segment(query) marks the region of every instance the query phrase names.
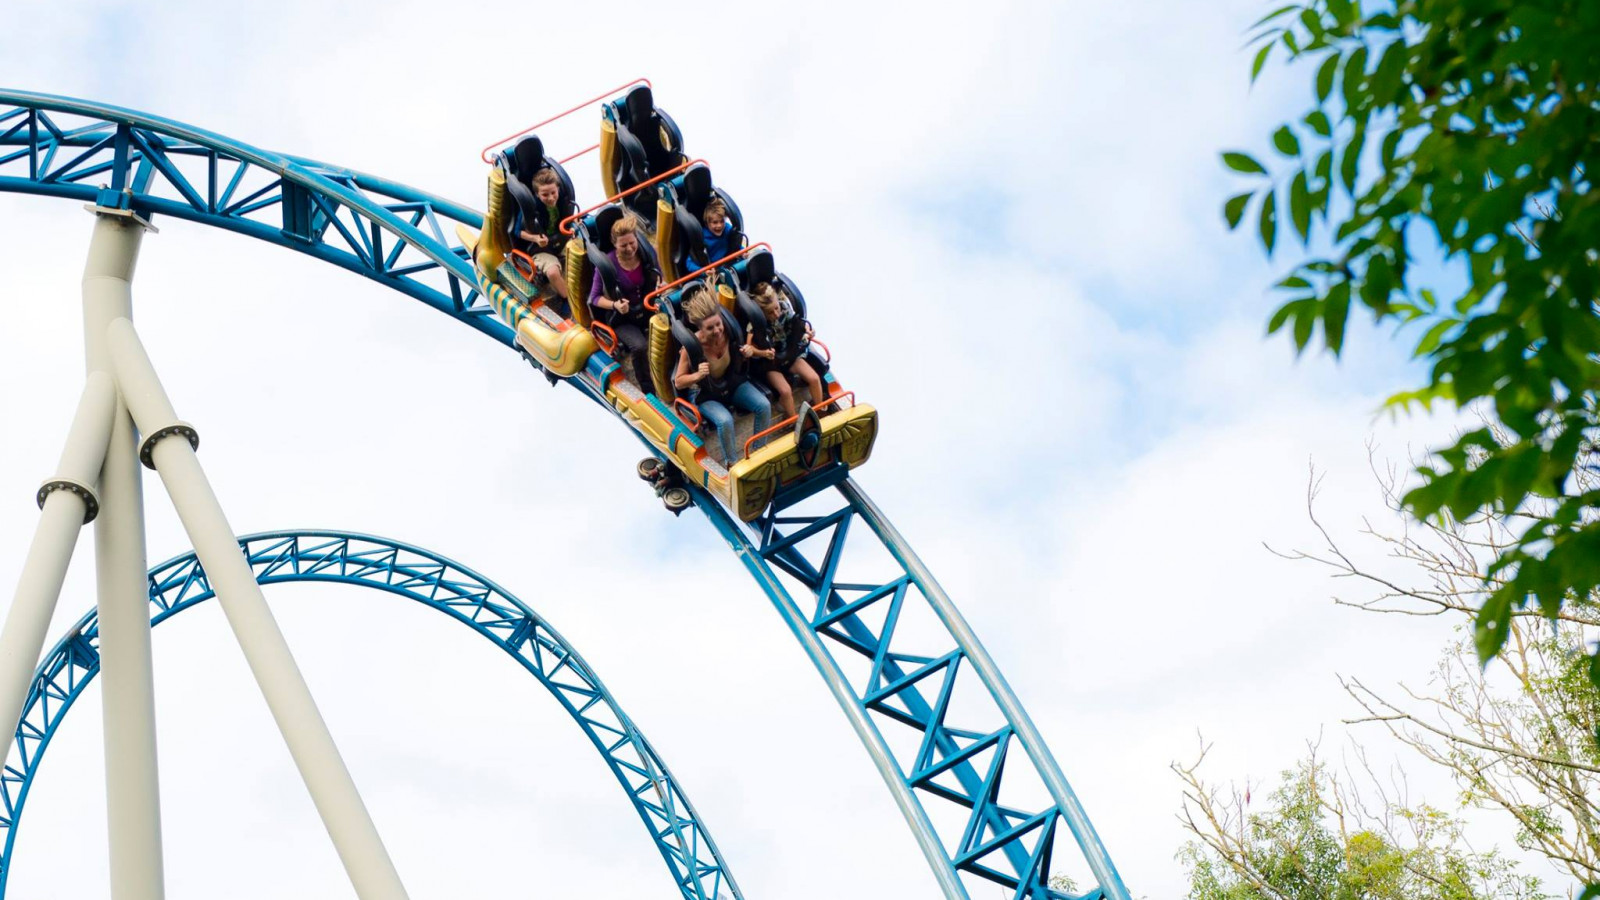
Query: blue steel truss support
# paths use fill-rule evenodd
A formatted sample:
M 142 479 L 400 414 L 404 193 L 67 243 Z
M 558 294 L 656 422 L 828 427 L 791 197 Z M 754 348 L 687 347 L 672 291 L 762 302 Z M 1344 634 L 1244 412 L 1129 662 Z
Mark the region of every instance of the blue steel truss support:
M 427 304 L 510 346 L 514 336 L 477 292 L 473 266 L 454 234 L 455 223 L 481 228 L 481 214 L 452 201 L 348 169 L 263 150 L 185 124 L 113 106 L 36 93 L 0 90 L 0 190 L 80 200 L 106 207 L 130 209 L 146 217 L 166 215 L 230 230 L 301 252 L 362 275 Z
M 1033 724 L 995 664 L 937 582 L 884 515 L 851 479 L 829 479 L 838 496 L 828 489 L 792 501 L 811 507 L 799 514 L 780 497 L 771 510 L 746 529 L 710 497 L 697 495 L 698 505 L 751 571 L 823 676 L 880 771 L 949 898 L 968 898 L 963 875 L 1001 884 L 1018 900 L 1128 900 L 1129 895 L 1090 821 Z M 1052 886 L 1058 833 L 1069 836 L 1096 883 L 1088 888 Z M 938 629 L 903 627 L 917 603 L 934 616 Z M 909 728 L 915 739 L 892 746 L 884 731 Z M 852 556 L 872 557 L 879 556 L 877 566 L 852 569 Z M 1008 791 L 1008 774 L 1034 790 Z M 871 578 L 859 581 L 855 573 L 870 571 Z M 855 665 L 848 672 L 840 653 Z
M 1128 891 L 1047 747 L 989 655 L 920 560 L 871 501 L 848 478 L 820 478 L 746 530 L 705 492 L 691 488 L 697 503 L 740 557 L 811 659 L 878 767 L 948 900 L 971 900 L 965 878 L 1005 885 L 1017 900 L 1128 900 Z M 453 202 L 363 173 L 254 148 L 191 126 L 117 107 L 40 94 L 0 90 L 0 190 L 58 196 L 196 221 L 270 241 L 354 271 L 436 308 L 513 348 L 513 336 L 477 292 L 471 264 L 453 238 L 453 222 L 481 228 L 482 215 Z M 900 570 L 889 578 L 854 580 L 839 575 L 847 542 L 888 553 Z M 1058 850 L 1070 844 L 1097 884 L 1085 889 L 1051 887 Z M 904 650 L 912 630 L 900 623 L 919 604 L 933 616 L 935 649 Z M 842 504 L 818 515 L 794 513 L 793 504 L 835 496 Z M 904 727 L 916 734 L 915 746 L 902 752 L 885 735 Z M 614 415 L 620 415 L 579 380 L 565 381 Z M 1038 789 L 1013 803 L 1014 784 L 1031 781 Z M 850 664 L 864 664 L 866 675 L 851 679 Z M 826 547 L 805 548 L 823 537 Z
M 724 900 L 743 897 L 705 826 L 660 757 L 577 652 L 538 613 L 494 583 L 442 556 L 405 544 L 371 536 L 331 531 L 296 531 L 241 537 L 240 545 L 259 583 L 318 582 L 360 585 L 407 598 L 449 615 L 509 654 L 550 692 L 596 747 L 640 816 L 684 900 Z M 4 835 L 0 866 L 0 897 L 4 897 L 15 839 L 27 796 L 48 745 L 69 709 L 99 672 L 98 621 L 91 610 L 53 647 L 37 670 L 6 768 L 0 774 L 0 834 Z M 149 583 L 152 626 L 214 597 L 207 575 L 191 552 L 152 568 Z

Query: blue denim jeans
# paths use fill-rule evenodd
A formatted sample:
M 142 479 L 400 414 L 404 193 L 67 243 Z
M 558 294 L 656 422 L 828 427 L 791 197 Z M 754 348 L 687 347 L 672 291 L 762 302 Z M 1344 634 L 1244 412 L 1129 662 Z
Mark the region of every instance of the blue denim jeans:
M 697 404 L 702 416 L 715 426 L 725 462 L 730 466 L 736 461 L 734 415 L 724 403 L 712 400 Z M 754 433 L 759 433 L 770 426 L 771 406 L 765 395 L 752 383 L 747 381 L 736 387 L 731 399 L 734 406 L 740 411 L 752 413 L 755 418 Z

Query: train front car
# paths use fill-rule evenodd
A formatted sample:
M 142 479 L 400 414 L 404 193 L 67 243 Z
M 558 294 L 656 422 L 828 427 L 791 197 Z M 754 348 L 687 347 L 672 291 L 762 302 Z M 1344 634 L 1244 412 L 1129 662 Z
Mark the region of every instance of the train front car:
M 805 300 L 792 280 L 777 271 L 767 246 L 743 247 L 743 219 L 725 192 L 711 186 L 705 163 L 685 159 L 675 123 L 654 106 L 647 88 L 637 88 L 602 109 L 601 182 L 613 193 L 604 203 L 575 214 L 570 178 L 531 135 L 497 156 L 490 173 L 488 211 L 481 234 L 459 234 L 477 266 L 479 287 L 500 317 L 516 331 L 518 347 L 549 377 L 573 380 L 593 397 L 601 398 L 675 466 L 676 473 L 641 465 L 640 474 L 655 482 L 668 508 L 677 513 L 687 504 L 687 494 L 670 488 L 681 479 L 712 494 L 744 522 L 757 519 L 783 490 L 826 481 L 868 461 L 877 431 L 877 412 L 836 381 L 825 347 L 811 338 Z M 765 284 L 781 298 L 793 323 L 779 368 L 804 360 L 819 377 L 823 397 L 816 403 L 804 384 L 792 388 L 796 412 L 757 432 L 751 414 L 735 415 L 735 452 L 728 458 L 702 410 L 675 389 L 672 376 L 682 351 L 700 351 L 680 301 L 702 284 L 714 292 L 736 357 L 747 332 L 769 324 L 750 293 Z M 612 285 L 610 227 L 624 215 L 636 220 L 644 263 L 667 284 L 646 298 L 645 352 L 631 352 L 609 323 L 598 321 L 586 300 L 598 266 L 602 285 Z M 714 260 L 670 229 L 686 232 L 710 196 L 721 197 L 736 212 L 737 241 L 732 252 Z M 535 176 L 551 190 L 546 168 L 558 176 L 562 273 L 548 269 L 555 257 L 525 244 L 530 222 L 549 232 L 548 207 L 532 198 Z M 776 388 L 760 375 L 751 380 L 779 410 Z M 638 131 L 658 139 L 659 146 L 638 147 Z

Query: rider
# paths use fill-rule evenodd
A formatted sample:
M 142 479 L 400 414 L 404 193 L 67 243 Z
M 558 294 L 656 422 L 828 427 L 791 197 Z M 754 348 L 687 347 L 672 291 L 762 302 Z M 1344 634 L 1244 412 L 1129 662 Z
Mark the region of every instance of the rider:
M 711 197 L 702 213 L 702 236 L 706 252 L 707 264 L 717 261 L 737 250 L 737 233 L 731 226 L 726 205 L 723 200 L 717 197 Z M 691 253 L 686 260 L 685 267 L 688 272 L 694 272 L 702 268 Z
M 823 403 L 824 395 L 820 377 L 805 358 L 804 349 L 814 335 L 809 322 L 797 321 L 793 304 L 770 282 L 760 282 L 749 292 L 765 316 L 764 322 L 750 322 L 748 337 L 742 351 L 751 360 L 752 377 L 764 379 L 776 392 L 785 418 L 796 415 L 789 375 L 798 375 L 806 384 L 813 409 Z
M 690 292 L 682 308 L 694 332 L 699 352 L 692 357 L 689 347 L 681 349 L 673 381 L 675 389 L 688 393 L 704 418 L 714 425 L 726 464 L 730 466 L 736 461 L 734 415 L 729 406 L 754 415 L 754 434 L 763 431 L 770 425 L 771 407 L 766 397 L 747 377 L 746 354 L 732 352 L 724 311 L 704 285 L 696 285 Z
M 541 168 L 534 176 L 531 182 L 540 205 L 533 210 L 533 221 L 525 222 L 518 220 L 519 237 L 534 248 L 532 256 L 537 286 L 553 292 L 554 298 L 550 301 L 552 308 L 564 317 L 570 316 L 567 282 L 563 272 L 563 260 L 568 236 L 561 232 L 558 225 L 573 210 L 560 208 L 560 180 L 552 167 Z
M 638 221 L 632 215 L 624 215 L 612 225 L 610 236 L 614 248 L 605 254 L 615 266 L 617 296 L 608 295 L 602 274 L 597 266 L 587 300 L 596 311 L 596 315 L 616 332 L 619 356 L 625 352 L 631 357 L 636 381 L 644 393 L 654 393 L 648 362 L 648 321 L 650 314 L 643 304 L 644 297 L 658 286 L 659 276 L 647 255 L 641 250 Z

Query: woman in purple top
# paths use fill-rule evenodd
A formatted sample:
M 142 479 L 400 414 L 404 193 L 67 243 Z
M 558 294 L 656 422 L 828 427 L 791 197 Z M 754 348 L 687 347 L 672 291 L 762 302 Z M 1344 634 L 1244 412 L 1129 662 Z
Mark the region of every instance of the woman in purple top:
M 645 296 L 657 287 L 660 278 L 639 246 L 638 222 L 632 216 L 624 215 L 611 228 L 612 251 L 605 254 L 613 265 L 615 297 L 607 289 L 606 280 L 597 265 L 587 300 L 598 318 L 611 327 L 617 334 L 619 357 L 625 352 L 632 360 L 634 378 L 644 393 L 654 393 L 648 361 L 648 320 L 650 315 L 643 302 Z

